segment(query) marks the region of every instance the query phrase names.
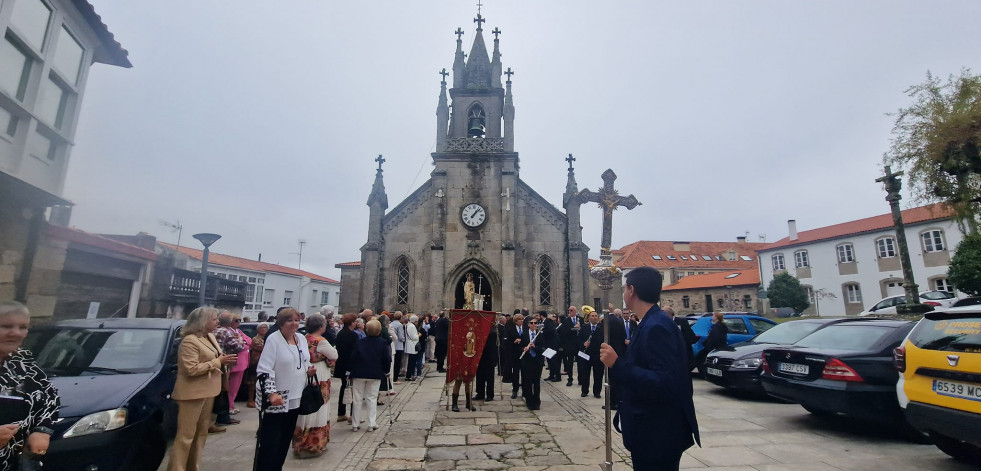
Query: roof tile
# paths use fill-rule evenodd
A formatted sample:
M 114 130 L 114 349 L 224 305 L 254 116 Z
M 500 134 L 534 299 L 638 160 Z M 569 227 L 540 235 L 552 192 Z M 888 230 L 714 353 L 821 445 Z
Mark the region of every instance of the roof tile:
M 718 288 L 729 286 L 745 286 L 749 285 L 756 286 L 760 284 L 760 276 L 758 267 L 750 270 L 727 271 L 698 275 L 686 276 L 674 284 L 664 287 L 661 291 L 673 291 L 693 289 Z
M 270 263 L 257 261 L 213 252 L 209 252 L 209 263 L 211 264 L 262 272 L 270 272 L 298 276 L 304 276 L 314 280 L 320 281 L 333 284 L 339 284 L 339 282 L 330 278 L 308 272 L 301 270 Z M 162 242 L 158 242 L 158 244 L 172 250 L 176 250 L 197 260 L 201 260 L 203 256 L 203 251 L 201 250 L 182 246 L 178 247 L 172 244 Z

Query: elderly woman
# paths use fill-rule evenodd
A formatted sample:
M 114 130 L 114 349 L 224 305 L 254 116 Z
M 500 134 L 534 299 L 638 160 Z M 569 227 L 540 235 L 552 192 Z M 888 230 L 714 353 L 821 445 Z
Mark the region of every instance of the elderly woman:
M 59 402 L 57 392 L 51 385 L 46 376 L 35 362 L 33 356 L 29 351 L 20 348 L 27 335 L 30 322 L 30 314 L 25 306 L 16 302 L 0 302 L 0 394 L 17 398 L 3 402 L 3 416 L 6 420 L 0 423 L 0 471 L 18 470 L 18 462 L 22 453 L 38 456 L 44 455 L 49 447 L 50 436 L 54 431 L 50 428 L 57 417 Z
M 305 336 L 298 334 L 300 315 L 295 309 L 287 308 L 277 314 L 276 320 L 279 330 L 267 336 L 257 369 L 260 387 L 256 391 L 268 395 L 267 406 L 262 412 L 258 440 L 263 446 L 259 447 L 257 459 L 258 469 L 266 471 L 282 470 L 296 426 L 302 391 L 306 384 L 306 377 L 314 375 L 317 369 L 310 364 L 310 352 Z
M 417 370 L 419 355 L 416 350 L 419 343 L 418 322 L 418 316 L 410 313 L 408 322 L 405 326 L 406 337 L 405 346 L 405 352 L 408 357 L 407 363 L 406 378 L 407 381 L 415 381 L 416 377 L 422 372 Z
M 352 430 L 357 433 L 361 419 L 366 419 L 370 430 L 377 430 L 376 418 L 378 393 L 381 381 L 385 378 L 392 359 L 390 355 L 390 348 L 380 336 L 381 324 L 373 319 L 366 324 L 366 338 L 359 340 L 356 344 L 350 360 L 349 370 L 352 383 L 353 399 L 351 424 L 353 424 Z
M 223 353 L 213 333 L 219 325 L 219 310 L 212 308 L 197 308 L 190 313 L 182 330 L 183 337 L 178 351 L 177 376 L 172 396 L 178 405 L 177 432 L 172 449 L 168 471 L 197 470 L 208 432 L 215 397 L 221 392 L 222 372 L 224 366 L 234 364 L 237 360 L 237 355 Z
M 349 421 L 351 419 L 347 415 L 346 405 L 344 401 L 344 394 L 348 386 L 347 369 L 356 343 L 359 339 L 354 330 L 357 317 L 354 313 L 343 314 L 342 321 L 343 328 L 338 334 L 336 348 L 338 352 L 338 358 L 335 364 L 335 373 L 341 380 L 338 396 L 337 422 Z
M 338 359 L 338 352 L 324 336 L 324 333 L 330 329 L 324 316 L 320 314 L 314 314 L 307 318 L 306 323 L 307 334 L 306 339 L 309 346 L 311 362 L 315 368 L 320 391 L 324 399 L 324 404 L 316 413 L 299 416 L 293 438 L 293 449 L 294 455 L 300 458 L 305 458 L 319 456 L 326 450 L 327 444 L 330 440 L 330 381 L 331 377 L 330 366 Z
M 336 336 L 337 332 L 334 328 L 335 307 L 332 305 L 323 305 L 320 309 L 319 313 L 325 318 L 326 324 L 327 327 L 322 335 L 331 345 L 336 345 Z
M 249 366 L 246 371 L 245 378 L 248 399 L 247 400 L 247 407 L 251 408 L 255 408 L 255 392 L 256 370 L 261 353 L 263 349 L 265 337 L 270 329 L 268 323 L 262 323 L 257 326 L 257 335 L 251 339 L 251 345 L 249 349 Z

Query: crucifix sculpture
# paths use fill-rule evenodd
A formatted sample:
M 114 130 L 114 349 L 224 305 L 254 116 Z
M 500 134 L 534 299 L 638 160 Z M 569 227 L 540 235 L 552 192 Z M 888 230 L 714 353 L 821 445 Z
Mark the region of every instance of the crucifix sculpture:
M 574 158 L 572 154 L 569 154 L 567 158 L 565 159 L 569 164 L 569 170 L 573 170 L 573 163 L 576 159 Z
M 612 213 L 619 207 L 625 207 L 629 210 L 641 204 L 633 195 L 625 197 L 619 195 L 613 184 L 617 177 L 612 169 L 608 169 L 601 175 L 605 185 L 598 192 L 594 192 L 587 189 L 580 191 L 577 196 L 581 202 L 596 202 L 604 212 L 601 245 L 601 259 L 610 257 L 612 232 Z M 571 166 L 573 159 L 570 155 L 569 161 Z
M 508 76 L 507 81 L 509 84 L 511 81 L 511 76 L 515 74 L 514 73 L 511 69 L 510 67 L 503 73 Z
M 380 153 L 377 158 L 373 160 L 378 163 L 378 171 L 382 171 L 382 164 L 386 161 Z
M 498 27 L 494 27 L 496 28 L 492 31 L 492 35 L 493 33 L 495 37 L 495 40 L 498 40 L 501 33 L 501 32 Z
M 487 21 L 485 19 L 484 20 L 479 12 L 476 19 L 475 17 L 474 21 L 478 24 L 477 30 L 482 32 L 482 23 Z
M 463 29 L 459 27 L 458 28 L 454 33 L 455 34 L 458 36 L 458 41 L 462 41 L 462 36 L 464 33 Z
M 446 82 L 446 78 L 449 74 L 444 67 L 439 73 L 442 77 L 442 83 L 444 83 Z

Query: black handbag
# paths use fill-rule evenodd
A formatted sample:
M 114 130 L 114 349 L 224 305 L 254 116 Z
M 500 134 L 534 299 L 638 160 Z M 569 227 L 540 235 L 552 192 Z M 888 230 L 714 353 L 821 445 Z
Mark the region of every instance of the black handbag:
M 318 412 L 325 402 L 319 385 L 319 381 L 316 374 L 307 378 L 307 383 L 302 392 L 298 409 L 300 415 L 306 415 Z

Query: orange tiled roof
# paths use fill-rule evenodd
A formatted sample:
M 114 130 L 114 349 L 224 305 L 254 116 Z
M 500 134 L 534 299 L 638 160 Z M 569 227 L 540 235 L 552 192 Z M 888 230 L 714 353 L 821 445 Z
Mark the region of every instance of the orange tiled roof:
M 747 270 L 727 271 L 697 275 L 687 276 L 683 278 L 676 283 L 663 288 L 662 291 L 671 291 L 695 289 L 718 288 L 722 288 L 728 286 L 744 286 L 749 285 L 756 286 L 760 284 L 760 279 L 759 268 Z
M 347 262 L 335 264 L 335 268 L 354 268 L 362 266 L 360 261 L 354 261 L 352 262 Z
M 588 263 L 588 267 L 591 268 L 592 268 L 600 263 L 600 261 L 595 259 L 589 258 L 587 259 Z
M 824 227 L 805 231 L 798 231 L 798 239 L 791 241 L 787 236 L 759 250 L 767 250 L 803 244 L 812 242 L 868 232 L 872 232 L 894 227 L 891 213 L 880 215 Z M 947 219 L 954 217 L 954 211 L 944 204 L 938 203 L 925 206 L 903 210 L 902 214 L 903 220 L 906 225 L 936 220 Z
M 45 230 L 48 235 L 72 242 L 95 247 L 140 258 L 151 261 L 156 261 L 157 255 L 155 252 L 124 242 L 99 235 L 86 232 L 76 228 L 63 227 L 50 224 L 46 226 Z
M 286 274 L 296 276 L 304 276 L 314 280 L 335 284 L 339 284 L 339 282 L 330 278 L 304 271 L 266 262 L 262 262 L 213 252 L 209 252 L 209 263 L 212 264 L 261 272 L 269 272 Z M 201 260 L 203 256 L 202 250 L 181 246 L 179 248 L 175 245 L 158 241 L 158 244 L 172 250 L 176 250 L 197 260 Z
M 750 269 L 757 266 L 756 257 L 756 251 L 762 249 L 768 245 L 762 243 L 742 242 L 687 242 L 690 251 L 675 251 L 675 241 L 638 241 L 613 251 L 616 265 L 622 268 L 633 268 L 645 266 L 661 269 L 676 268 L 696 268 L 730 270 Z M 728 253 L 730 249 L 736 251 L 736 260 L 729 260 Z M 691 260 L 692 255 L 696 256 L 697 260 Z M 751 259 L 744 261 L 743 256 Z M 704 259 L 711 256 L 710 261 Z M 719 255 L 724 260 L 719 260 Z M 653 257 L 658 256 L 659 260 Z

